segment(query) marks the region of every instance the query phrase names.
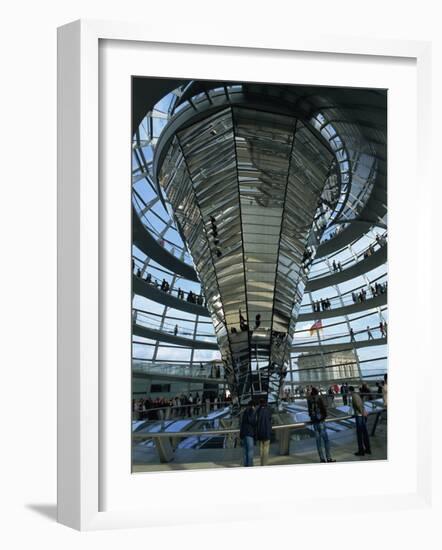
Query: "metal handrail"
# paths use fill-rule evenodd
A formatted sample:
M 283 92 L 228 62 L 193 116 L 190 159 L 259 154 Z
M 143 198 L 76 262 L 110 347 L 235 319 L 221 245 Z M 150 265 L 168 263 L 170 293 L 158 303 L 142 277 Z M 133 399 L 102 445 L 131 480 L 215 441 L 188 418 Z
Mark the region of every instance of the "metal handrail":
M 193 365 L 179 364 L 178 365 L 165 363 L 163 364 L 148 364 L 145 362 L 134 360 L 132 368 L 133 372 L 152 374 L 159 374 L 173 376 L 184 376 L 192 378 L 198 378 L 210 380 L 224 380 L 224 367 L 223 363 L 212 364 L 214 363 L 204 364 L 203 366 L 196 364 Z M 213 376 L 214 372 L 214 368 L 220 370 L 220 376 Z
M 134 309 L 133 311 L 136 315 L 135 321 L 138 326 L 143 327 L 163 333 L 171 334 L 175 336 L 187 337 L 191 336 L 196 338 L 189 338 L 204 341 L 208 338 L 210 342 L 216 338 L 216 334 L 212 333 L 199 332 L 194 335 L 193 329 L 186 329 L 177 324 L 177 329 L 175 334 L 175 327 L 173 324 L 154 320 L 150 321 L 142 317 L 147 315 L 145 314 L 139 314 L 139 310 Z
M 190 302 L 185 298 L 178 298 L 178 291 L 179 287 L 170 287 L 168 291 L 161 289 L 162 280 L 159 279 L 148 272 L 151 276 L 150 280 L 146 280 L 143 276 L 138 276 L 134 270 L 133 275 L 146 284 L 151 286 L 155 288 L 160 291 L 170 295 L 177 299 L 194 305 L 198 305 L 201 307 L 207 307 L 204 305 L 205 299 L 202 293 L 199 294 L 193 291 L 190 292 L 197 297 L 203 297 L 203 305 L 196 302 Z M 135 263 L 136 267 L 142 269 L 143 266 L 140 259 L 136 258 Z M 190 291 L 181 289 L 184 296 L 189 296 Z M 138 262 L 140 263 L 141 267 L 138 266 Z M 172 295 L 176 294 L 176 296 Z
M 236 428 L 229 428 L 201 431 L 162 432 L 148 433 L 132 432 L 132 439 L 145 440 L 155 438 L 169 438 L 174 437 L 184 438 L 198 436 L 213 436 L 227 434 L 235 434 L 240 432 L 240 427 Z M 296 422 L 295 423 L 272 426 L 272 430 L 275 431 L 286 429 L 298 429 L 306 427 L 313 424 L 312 420 L 311 421 Z M 339 422 L 352 419 L 356 416 L 352 414 L 338 417 L 325 418 L 324 423 L 335 422 Z M 388 409 L 383 408 L 373 411 L 367 412 L 367 415 L 380 414 Z
M 316 312 L 313 309 L 313 305 L 316 301 L 320 303 L 321 300 L 314 300 L 310 303 L 304 304 L 300 307 L 300 315 L 307 313 L 324 313 L 329 312 L 346 307 L 361 304 L 367 304 L 367 310 L 370 306 L 370 301 L 383 295 L 387 296 L 388 292 L 387 290 L 374 295 L 369 291 L 369 297 L 367 296 L 364 301 L 354 301 L 351 291 L 341 296 L 334 296 L 330 298 L 324 298 L 330 301 L 330 309 L 321 309 Z M 357 295 L 362 289 L 366 289 L 366 285 L 357 288 L 353 292 Z
M 381 337 L 376 339 L 380 339 L 385 338 L 380 330 L 379 325 L 371 326 L 367 329 L 355 330 L 353 332 L 353 336 L 354 336 L 366 333 L 368 337 L 364 340 L 370 340 L 368 334 L 369 330 L 372 335 L 372 339 L 374 339 L 373 332 L 377 331 L 381 332 Z M 321 344 L 334 340 L 345 338 L 347 339 L 350 338 L 350 343 L 352 342 L 350 332 L 345 332 L 347 333 L 332 334 L 320 340 Z M 293 340 L 292 345 L 297 347 L 304 345 L 309 345 L 314 342 L 315 344 L 317 341 L 312 341 L 313 335 L 308 337 L 303 338 L 299 338 L 295 337 Z M 308 332 L 312 329 L 304 329 L 304 330 L 296 332 L 296 330 L 294 334 L 300 334 L 306 332 Z M 363 341 L 362 339 L 357 341 Z M 347 341 L 342 343 L 348 343 Z
M 187 408 L 205 408 L 208 401 L 204 400 L 199 403 L 188 404 L 184 405 L 166 405 L 159 407 L 154 407 L 150 408 L 140 411 L 135 410 L 134 412 L 154 412 L 162 410 L 180 409 Z M 215 404 L 214 401 L 210 401 L 211 408 L 216 404 L 219 410 L 228 406 L 232 405 L 232 401 L 217 401 Z M 176 420 L 176 418 L 171 418 L 170 420 Z M 144 398 L 137 398 L 142 400 Z M 224 407 L 220 407 L 221 404 Z M 209 421 L 212 419 L 208 419 Z
M 162 410 L 166 410 L 190 408 L 206 408 L 207 402 L 206 400 L 197 403 L 178 405 L 164 405 L 162 406 L 149 408 L 142 411 L 135 410 L 134 412 L 154 412 Z M 296 401 L 306 401 L 309 396 L 305 395 L 291 395 L 288 401 L 285 401 L 283 397 L 281 400 L 288 405 Z M 215 402 L 210 399 L 210 406 L 212 409 L 214 405 L 217 405 L 218 409 L 226 408 L 232 405 L 232 401 L 219 401 Z M 325 391 L 323 391 L 318 394 L 325 399 L 331 397 L 338 399 L 342 398 L 342 393 L 334 393 L 333 396 Z M 370 392 L 360 392 L 360 396 L 375 395 L 374 391 Z M 376 399 L 382 399 L 382 395 L 375 394 L 379 395 L 373 399 L 369 399 L 365 400 L 373 403 Z M 134 401 L 141 400 L 146 401 L 142 398 L 134 398 Z M 171 418 L 170 420 L 176 420 L 176 418 Z M 349 393 L 346 397 L 350 398 Z M 217 409 L 213 409 L 212 412 Z

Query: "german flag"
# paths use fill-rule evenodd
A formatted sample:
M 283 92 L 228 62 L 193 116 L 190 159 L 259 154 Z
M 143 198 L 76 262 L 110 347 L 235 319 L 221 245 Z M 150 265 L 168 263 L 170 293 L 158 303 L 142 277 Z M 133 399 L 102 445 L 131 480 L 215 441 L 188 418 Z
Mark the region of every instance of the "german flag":
M 311 326 L 309 330 L 310 336 L 313 336 L 315 332 L 320 330 L 323 328 L 321 319 L 317 321 L 315 321 L 315 323 Z

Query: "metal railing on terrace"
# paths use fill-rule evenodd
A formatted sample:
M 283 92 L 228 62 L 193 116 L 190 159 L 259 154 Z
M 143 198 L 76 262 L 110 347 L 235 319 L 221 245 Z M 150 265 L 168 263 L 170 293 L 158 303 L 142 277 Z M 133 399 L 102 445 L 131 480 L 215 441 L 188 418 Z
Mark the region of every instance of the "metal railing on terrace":
M 132 431 L 132 437 L 134 441 L 145 441 L 151 439 L 164 438 L 183 438 L 203 436 L 232 435 L 239 435 L 240 427 L 235 427 L 212 429 L 195 430 L 173 431 L 157 429 L 155 432 L 143 431 Z M 314 424 L 309 420 L 306 421 L 280 424 L 272 426 L 272 431 L 277 432 L 281 430 L 293 430 L 305 428 Z M 386 410 L 379 400 L 379 404 L 373 403 L 369 403 L 365 402 L 365 408 L 368 416 L 373 415 L 380 415 Z M 325 423 L 330 423 L 348 421 L 354 419 L 354 415 L 342 413 L 341 415 L 331 415 L 324 420 Z M 167 428 L 167 424 L 163 427 Z
M 209 378 L 217 379 L 224 378 L 225 373 L 223 364 L 218 362 L 203 363 L 197 364 L 174 364 L 165 362 L 163 363 L 157 363 L 146 361 L 134 360 L 132 363 L 132 367 L 133 373 L 150 374 L 159 374 L 179 377 L 180 376 L 211 379 Z
M 190 339 L 195 340 L 200 340 L 206 342 L 212 342 L 216 341 L 216 335 L 212 332 L 196 332 L 194 326 L 190 327 L 181 326 L 183 324 L 174 323 L 171 317 L 168 317 L 167 320 L 162 320 L 161 316 L 145 312 L 137 309 L 133 309 L 133 322 L 142 327 L 148 328 L 163 333 Z M 180 320 L 183 323 L 189 323 L 194 325 L 194 321 Z M 211 327 L 211 322 L 207 322 L 205 323 L 200 321 L 201 324 L 206 324 Z
M 192 291 L 184 291 L 179 286 L 170 287 L 170 283 L 168 289 L 162 288 L 163 281 L 153 276 L 147 271 L 141 276 L 142 266 L 138 265 L 141 263 L 138 259 L 135 263 L 136 267 L 133 274 L 141 280 L 157 289 L 178 299 L 194 304 L 206 307 L 205 299 L 202 294 L 198 294 Z
M 325 309 L 321 308 L 321 311 L 328 311 L 346 306 L 365 302 L 386 292 L 386 288 L 384 287 L 386 275 L 382 275 L 366 285 L 361 285 L 352 290 L 345 293 L 340 296 L 324 297 L 331 304 Z M 175 285 L 174 287 L 162 288 L 163 281 L 153 276 L 149 273 L 141 274 L 142 267 L 138 265 L 139 260 L 136 261 L 134 275 L 138 277 L 147 284 L 171 296 L 189 303 L 206 307 L 204 295 L 189 291 L 185 291 Z M 300 310 L 300 314 L 314 312 L 313 303 L 301 304 Z M 381 284 L 384 288 L 376 293 L 374 286 L 376 283 Z M 363 300 L 359 299 L 359 293 L 365 289 L 366 294 Z
M 321 305 L 321 300 L 315 300 L 311 303 L 303 304 L 300 308 L 300 314 L 303 314 L 318 311 L 314 309 L 315 302 L 319 302 L 320 308 L 319 312 L 326 311 L 331 311 L 335 309 L 360 303 L 367 303 L 368 308 L 371 299 L 387 293 L 387 288 L 384 281 L 382 284 L 382 289 L 377 292 L 372 290 L 369 285 L 360 286 L 353 290 L 339 296 L 334 296 L 330 298 L 325 296 L 326 306 L 325 310 Z M 365 292 L 365 296 L 361 297 L 361 292 Z M 380 279 L 386 278 L 384 274 Z
M 365 340 L 367 341 L 386 337 L 386 331 L 383 333 L 379 326 L 375 326 L 367 329 L 353 331 L 353 335 L 346 332 L 344 333 L 334 334 L 324 337 L 317 338 L 317 330 L 310 336 L 306 338 L 300 338 L 295 336 L 293 340 L 293 346 L 301 346 L 305 344 L 307 346 L 318 343 L 323 344 L 351 343 L 357 341 Z M 299 334 L 302 332 L 308 332 L 307 330 L 305 331 L 301 331 L 295 334 Z M 355 338 L 358 336 L 363 336 L 363 338 Z
M 381 236 L 379 241 L 375 241 L 363 250 L 354 255 L 357 257 L 351 256 L 345 260 L 340 261 L 336 261 L 336 269 L 333 271 L 333 260 L 329 261 L 329 265 L 327 265 L 327 260 L 321 259 L 320 263 L 316 266 L 313 264 L 310 270 L 309 279 L 315 279 L 324 276 L 333 275 L 334 273 L 338 273 L 355 265 L 364 259 L 375 253 L 387 244 L 387 237 L 386 233 Z

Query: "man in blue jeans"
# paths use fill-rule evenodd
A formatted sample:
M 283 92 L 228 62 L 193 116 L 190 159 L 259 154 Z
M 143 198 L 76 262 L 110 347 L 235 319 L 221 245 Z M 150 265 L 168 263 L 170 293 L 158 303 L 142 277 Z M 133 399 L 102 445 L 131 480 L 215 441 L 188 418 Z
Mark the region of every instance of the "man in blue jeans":
M 266 466 L 268 462 L 270 446 L 270 442 L 272 433 L 272 412 L 265 399 L 261 397 L 256 413 L 256 438 L 259 443 L 260 457 L 260 462 L 261 466 Z
M 352 404 L 356 427 L 358 451 L 354 453 L 357 456 L 371 455 L 371 449 L 367 425 L 367 414 L 362 397 L 355 389 L 352 385 L 348 388 L 352 398 Z
M 256 433 L 256 417 L 253 400 L 249 402 L 241 417 L 240 430 L 240 437 L 243 449 L 244 461 L 244 466 L 247 467 L 253 466 L 254 450 L 254 440 Z
M 331 458 L 330 447 L 327 431 L 326 432 L 325 420 L 327 416 L 327 407 L 322 397 L 320 396 L 316 387 L 312 387 L 310 396 L 307 402 L 309 415 L 315 432 L 316 442 L 318 452 L 321 463 L 330 462 L 335 462 L 335 460 Z M 323 450 L 322 445 L 324 446 L 325 454 Z

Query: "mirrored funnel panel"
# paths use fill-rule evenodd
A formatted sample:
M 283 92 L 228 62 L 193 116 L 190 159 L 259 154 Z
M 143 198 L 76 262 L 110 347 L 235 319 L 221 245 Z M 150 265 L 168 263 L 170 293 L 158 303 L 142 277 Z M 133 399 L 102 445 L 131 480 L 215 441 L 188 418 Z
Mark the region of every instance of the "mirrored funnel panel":
M 244 97 L 235 103 L 208 102 L 198 109 L 183 109 L 170 119 L 156 148 L 155 168 L 157 181 L 171 206 L 177 226 L 189 250 L 202 285 L 215 330 L 226 372 L 227 381 L 234 400 L 242 404 L 251 399 L 278 400 L 289 362 L 289 351 L 310 265 L 326 222 L 342 194 L 341 176 L 336 167 L 336 159 L 326 142 L 293 111 L 281 109 L 276 100 L 255 105 Z

